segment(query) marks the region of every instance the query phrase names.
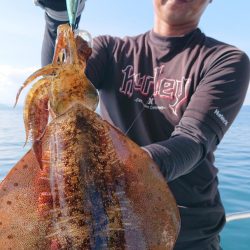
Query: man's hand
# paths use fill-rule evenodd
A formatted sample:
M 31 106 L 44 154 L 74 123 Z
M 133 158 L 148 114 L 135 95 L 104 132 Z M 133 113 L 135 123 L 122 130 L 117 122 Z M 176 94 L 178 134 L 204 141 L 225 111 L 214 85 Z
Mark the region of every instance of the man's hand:
M 81 36 L 77 35 L 76 38 L 76 43 L 78 56 L 80 60 L 84 61 L 88 62 L 87 61 L 90 56 L 92 52 L 92 50 L 87 41 L 84 40 Z

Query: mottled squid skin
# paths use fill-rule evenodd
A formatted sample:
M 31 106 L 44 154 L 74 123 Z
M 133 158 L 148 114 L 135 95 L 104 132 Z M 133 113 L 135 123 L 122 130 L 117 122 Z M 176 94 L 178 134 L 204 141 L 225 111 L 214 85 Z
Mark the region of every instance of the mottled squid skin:
M 53 249 L 63 249 L 82 250 L 86 249 L 133 250 L 169 250 L 173 249 L 180 227 L 180 220 L 178 210 L 174 199 L 156 165 L 141 148 L 94 112 L 98 102 L 98 95 L 96 90 L 84 74 L 87 59 L 92 51 L 80 37 L 75 37 L 69 25 L 59 26 L 54 58 L 52 63 L 37 71 L 28 78 L 18 92 L 17 99 L 23 88 L 41 76 L 28 93 L 25 104 L 24 113 L 24 119 L 26 134 L 26 141 L 31 137 L 32 149 L 12 170 L 0 186 L 0 249 Z M 15 225 L 17 210 L 19 214 L 19 224 Z M 80 43 L 82 47 L 76 47 L 76 42 Z
M 91 121 L 91 112 L 86 118 L 87 109 L 76 103 L 66 114 L 54 119 L 49 126 L 43 139 L 43 157 L 42 161 L 50 163 L 42 171 L 47 172 L 51 190 L 51 202 L 48 202 L 48 193 L 41 194 L 40 199 L 41 212 L 42 211 L 49 223 L 47 238 L 59 249 L 125 249 L 124 229 L 121 210 L 121 206 L 116 188 L 115 181 L 115 167 L 119 170 L 119 162 L 105 127 L 100 125 L 96 126 L 88 123 Z M 123 173 L 119 173 L 119 177 L 122 177 Z M 86 119 L 90 120 L 86 123 Z
M 144 151 L 114 128 L 95 113 L 79 104 L 75 104 L 68 112 L 54 119 L 48 127 L 42 141 L 43 155 L 43 161 L 49 164 L 42 170 L 48 174 L 51 191 L 51 199 L 48 199 L 48 193 L 41 194 L 39 205 L 49 225 L 47 231 L 46 237 L 53 249 L 115 249 L 168 250 L 173 249 L 179 228 L 179 215 L 173 198 L 166 186 L 164 179 L 158 172 L 157 168 Z

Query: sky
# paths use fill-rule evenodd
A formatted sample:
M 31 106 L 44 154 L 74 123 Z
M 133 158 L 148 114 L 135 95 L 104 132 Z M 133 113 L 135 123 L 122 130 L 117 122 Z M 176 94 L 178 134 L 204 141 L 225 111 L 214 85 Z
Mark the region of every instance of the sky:
M 0 103 L 10 105 L 14 104 L 16 93 L 24 80 L 34 71 L 40 67 L 40 54 L 43 36 L 44 26 L 44 11 L 40 8 L 34 5 L 32 0 L 27 0 L 23 1 L 17 0 L 7 1 L 1 0 L 0 31 Z M 153 25 L 153 13 L 152 0 L 128 0 L 124 1 L 112 0 L 87 0 L 84 12 L 83 12 L 79 28 L 87 30 L 94 36 L 106 34 L 122 37 L 128 35 L 133 36 L 147 31 L 151 29 Z M 247 53 L 250 58 L 250 20 L 249 16 L 250 6 L 250 0 L 244 0 L 232 1 L 230 0 L 213 0 L 203 15 L 199 26 L 203 32 L 207 35 L 236 46 Z M 250 106 L 250 90 L 249 88 L 244 104 Z M 23 104 L 23 99 L 27 91 L 22 94 L 19 104 Z

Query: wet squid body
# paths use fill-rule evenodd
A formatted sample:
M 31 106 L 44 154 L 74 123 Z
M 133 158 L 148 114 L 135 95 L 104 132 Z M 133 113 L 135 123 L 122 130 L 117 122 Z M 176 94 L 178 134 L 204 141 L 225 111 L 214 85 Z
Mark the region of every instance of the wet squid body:
M 109 124 L 103 120 L 94 111 L 98 103 L 98 95 L 96 90 L 84 74 L 87 59 L 91 52 L 86 42 L 82 42 L 82 53 L 78 56 L 77 42 L 80 37 L 73 33 L 69 25 L 61 25 L 58 29 L 57 40 L 53 62 L 32 74 L 25 82 L 17 95 L 17 99 L 22 89 L 36 80 L 26 97 L 24 112 L 24 119 L 26 134 L 26 140 L 31 139 L 35 155 L 41 169 L 37 184 L 41 187 L 37 204 L 37 211 L 44 226 L 35 249 L 158 249 L 172 249 L 176 240 L 179 228 L 179 216 L 175 202 L 156 166 L 139 147 Z

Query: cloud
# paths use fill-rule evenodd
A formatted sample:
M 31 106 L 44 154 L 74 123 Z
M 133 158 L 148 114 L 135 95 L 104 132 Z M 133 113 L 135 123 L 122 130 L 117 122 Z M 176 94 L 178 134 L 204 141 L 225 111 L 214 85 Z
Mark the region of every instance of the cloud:
M 36 70 L 39 68 L 37 67 L 23 67 L 25 68 L 18 67 L 14 67 L 7 65 L 0 65 L 0 103 L 13 106 L 15 102 L 15 99 L 17 92 L 26 78 L 30 75 Z M 26 88 L 28 89 L 24 90 L 20 97 L 19 104 L 19 105 L 23 105 L 25 94 L 26 96 L 27 90 L 30 88 Z

